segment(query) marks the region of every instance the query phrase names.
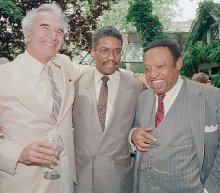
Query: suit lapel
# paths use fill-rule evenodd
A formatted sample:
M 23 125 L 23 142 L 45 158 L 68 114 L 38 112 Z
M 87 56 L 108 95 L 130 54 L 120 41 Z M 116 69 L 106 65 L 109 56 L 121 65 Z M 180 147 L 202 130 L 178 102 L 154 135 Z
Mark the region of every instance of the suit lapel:
M 184 79 L 183 79 L 186 84 L 187 92 L 185 93 L 188 93 L 189 107 L 189 111 L 191 115 L 190 117 L 190 121 L 192 130 L 192 134 L 194 138 L 195 145 L 197 153 L 199 157 L 200 162 L 199 165 L 201 169 L 202 167 L 204 155 L 204 144 L 205 132 L 204 134 L 205 126 L 205 99 L 201 96 L 201 92 L 198 88 L 191 84 L 188 84 L 188 80 Z
M 146 126 L 149 126 L 154 128 L 155 124 L 155 116 L 156 106 L 155 108 L 156 102 L 156 98 L 154 93 L 152 89 L 151 92 L 148 93 L 149 96 L 147 98 L 148 98 L 148 102 L 147 99 L 144 104 L 142 108 L 143 108 L 142 111 L 144 116 L 140 116 L 142 117 L 141 123 L 145 123 Z M 151 116 L 146 116 L 149 115 Z M 146 96 L 145 98 L 146 100 Z
M 85 73 L 86 78 L 85 78 L 83 83 L 85 87 L 81 88 L 87 90 L 84 92 L 88 94 L 88 98 L 90 98 L 92 102 L 93 100 L 92 105 L 92 106 L 88 108 L 94 109 L 91 111 L 95 113 L 93 115 L 94 117 L 94 121 L 96 122 L 97 126 L 98 129 L 99 127 L 100 132 L 103 132 L 101 126 L 99 119 L 97 108 L 97 101 L 96 103 L 97 99 L 95 98 L 99 96 L 96 96 L 95 87 L 94 79 L 94 75 L 95 69 L 90 71 L 86 74 Z
M 106 125 L 106 129 L 104 130 L 109 130 L 109 129 L 111 126 L 112 122 L 114 122 L 115 115 L 117 115 L 117 113 L 119 110 L 119 109 L 123 108 L 125 104 L 124 103 L 123 93 L 128 93 L 125 91 L 131 89 L 131 82 L 130 84 L 128 80 L 127 82 L 127 77 L 122 73 L 119 71 L 120 75 L 120 80 L 118 89 L 115 100 L 111 113 L 109 117 L 108 124 Z
M 9 74 L 5 80 L 7 81 L 9 87 L 14 94 L 14 95 L 18 100 L 21 103 L 32 112 L 40 117 L 45 120 L 51 123 L 54 123 L 54 120 L 52 119 L 47 111 L 42 104 L 38 101 L 36 97 L 31 94 L 26 80 L 25 78 L 25 74 L 22 68 L 15 63 L 13 63 L 13 69 L 10 69 L 10 71 L 6 71 L 7 75 Z

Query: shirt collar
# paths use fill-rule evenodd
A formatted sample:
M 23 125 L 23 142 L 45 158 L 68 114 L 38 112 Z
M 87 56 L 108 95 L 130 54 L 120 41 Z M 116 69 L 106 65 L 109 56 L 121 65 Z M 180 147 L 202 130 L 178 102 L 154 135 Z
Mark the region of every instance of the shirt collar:
M 102 77 L 104 76 L 106 76 L 102 74 L 95 68 L 94 76 L 95 84 L 98 84 Z M 105 75 L 108 76 L 109 77 L 109 81 L 114 81 L 118 79 L 120 74 L 119 75 L 119 71 L 116 70 L 113 74 L 110 75 Z
M 26 68 L 36 77 L 38 77 L 42 71 L 44 67 L 44 64 L 43 64 L 34 58 L 26 51 L 25 50 L 24 54 L 26 61 L 24 64 L 25 64 L 25 68 Z
M 173 88 L 168 91 L 165 96 L 167 98 L 169 98 L 172 97 L 177 91 L 178 93 L 182 85 L 183 81 L 180 75 L 179 75 L 176 83 L 173 87 Z
M 167 92 L 165 94 L 165 98 L 169 98 L 173 96 L 174 94 L 175 93 L 179 91 L 182 85 L 183 81 L 180 75 L 179 74 L 176 84 L 171 88 L 173 89 L 171 89 Z M 156 95 L 157 97 L 157 94 Z

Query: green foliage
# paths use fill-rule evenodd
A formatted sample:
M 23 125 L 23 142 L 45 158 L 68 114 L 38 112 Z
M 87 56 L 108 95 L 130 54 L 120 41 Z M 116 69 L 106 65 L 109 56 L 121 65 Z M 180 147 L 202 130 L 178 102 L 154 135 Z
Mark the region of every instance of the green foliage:
M 0 0 L 0 10 L 1 14 L 0 27 L 0 57 L 3 56 L 8 58 L 11 60 L 20 53 L 24 51 L 25 45 L 23 39 L 23 35 L 21 31 L 21 20 L 25 13 L 31 9 L 39 7 L 41 4 L 54 2 L 58 3 L 66 14 L 69 19 L 70 28 L 69 32 L 65 38 L 65 46 L 60 52 L 68 55 L 72 57 L 80 50 L 91 50 L 91 34 L 96 28 L 96 19 L 102 14 L 103 10 L 109 9 L 111 4 L 115 2 L 115 0 L 51 0 L 33 0 L 29 1 L 13 0 Z M 70 49 L 75 48 L 77 49 Z
M 12 0 L 4 0 L 0 1 L 0 6 L 1 16 L 10 16 L 16 19 L 22 19 L 22 9 L 21 9 L 18 7 L 16 5 Z
M 170 29 L 170 26 L 173 20 L 177 15 L 181 14 L 181 9 L 180 9 L 178 4 L 178 0 L 151 0 L 153 4 L 153 14 L 154 14 L 158 16 L 161 23 L 163 24 L 165 31 Z
M 136 28 L 139 35 L 142 40 L 142 45 L 144 48 L 147 44 L 153 40 L 166 37 L 166 35 L 163 31 L 163 27 L 159 20 L 158 16 L 153 15 L 153 6 L 151 1 L 149 0 L 130 0 L 130 5 L 128 9 L 128 13 L 126 17 L 129 23 L 131 21 Z
M 212 84 L 216 87 L 220 88 L 220 73 L 217 74 L 217 75 L 213 77 L 213 79 Z
M 115 4 L 112 4 L 111 9 L 112 10 L 106 10 L 102 13 L 104 14 L 98 18 L 98 25 L 99 27 L 106 26 L 113 26 L 117 28 L 119 30 L 125 32 L 136 32 L 136 28 L 130 23 L 127 22 L 126 17 L 128 11 L 129 3 L 130 0 L 117 0 Z M 165 29 L 169 29 L 169 27 L 173 18 L 175 18 L 176 15 L 180 13 L 180 9 L 178 7 L 178 0 L 151 0 L 153 4 L 153 14 L 154 14 L 158 16 Z
M 111 6 L 111 10 L 107 10 L 103 11 L 103 15 L 102 15 L 98 18 L 97 23 L 99 28 L 105 26 L 113 26 L 122 32 L 136 32 L 136 28 L 130 23 L 128 23 L 126 19 L 127 11 L 129 6 L 128 1 L 130 0 L 118 0 L 117 3 L 116 3 Z
M 10 60 L 12 60 L 14 55 L 17 55 L 20 51 L 24 49 L 24 44 L 21 40 L 23 36 L 22 37 L 21 28 L 21 20 L 24 14 L 24 13 L 23 9 L 17 6 L 15 2 L 16 1 L 8 0 L 2 0 L 0 3 L 1 20 L 0 21 L 0 46 L 1 44 L 0 51 L 0 57 L 5 56 L 3 57 L 7 57 Z
M 218 40 L 212 40 L 210 44 L 206 44 L 206 35 L 211 25 L 215 23 L 215 17 L 220 18 L 220 4 L 215 3 L 212 1 L 208 0 L 203 2 L 199 4 L 199 8 L 197 9 L 197 13 L 196 18 L 191 26 L 190 32 L 184 48 L 184 61 L 182 71 L 181 73 L 185 76 L 190 77 L 196 72 L 198 71 L 198 65 L 202 64 L 203 63 L 219 63 L 220 65 L 220 41 Z M 214 76 L 213 78 L 213 82 L 214 86 L 219 87 L 220 87 L 220 72 L 219 74 Z
M 197 72 L 198 65 L 204 63 L 209 63 L 213 62 L 220 63 L 220 41 L 218 40 L 214 40 L 209 43 L 211 44 L 204 43 L 201 41 L 197 41 L 185 55 L 184 60 L 182 71 L 181 73 L 185 76 L 190 77 L 196 72 Z
M 188 38 L 187 39 L 185 44 L 185 48 L 184 50 L 185 52 L 193 45 L 198 41 L 206 41 L 206 33 L 211 25 L 215 22 L 214 17 L 213 19 L 212 14 L 216 14 L 220 15 L 220 4 L 214 3 L 215 2 L 208 0 L 210 1 L 205 1 L 201 3 L 199 3 L 199 7 L 197 10 L 197 12 L 196 17 L 191 26 Z

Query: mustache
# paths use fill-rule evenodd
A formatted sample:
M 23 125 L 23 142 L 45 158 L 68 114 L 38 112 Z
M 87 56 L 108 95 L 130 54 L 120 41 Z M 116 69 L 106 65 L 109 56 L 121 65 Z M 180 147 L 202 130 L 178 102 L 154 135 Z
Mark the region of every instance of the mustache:
M 103 64 L 106 64 L 111 63 L 116 66 L 119 66 L 119 63 L 115 62 L 111 60 L 106 60 L 108 61 L 104 61 Z

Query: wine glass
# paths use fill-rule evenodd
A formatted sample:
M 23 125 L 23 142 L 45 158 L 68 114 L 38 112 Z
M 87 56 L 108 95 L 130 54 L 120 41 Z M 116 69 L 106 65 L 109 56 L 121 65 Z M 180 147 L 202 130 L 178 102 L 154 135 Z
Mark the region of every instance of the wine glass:
M 44 141 L 50 143 L 53 147 L 54 148 L 58 151 L 58 157 L 60 153 L 63 149 L 63 142 L 61 137 L 59 137 L 61 136 L 57 134 L 53 134 L 51 135 L 47 135 L 44 137 Z M 52 162 L 49 166 L 49 169 L 43 174 L 45 174 L 44 177 L 46 179 L 56 179 L 60 178 L 60 175 L 56 169 L 55 171 L 54 165 Z
M 4 137 L 3 132 L 0 128 L 0 138 L 3 139 Z

